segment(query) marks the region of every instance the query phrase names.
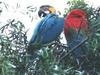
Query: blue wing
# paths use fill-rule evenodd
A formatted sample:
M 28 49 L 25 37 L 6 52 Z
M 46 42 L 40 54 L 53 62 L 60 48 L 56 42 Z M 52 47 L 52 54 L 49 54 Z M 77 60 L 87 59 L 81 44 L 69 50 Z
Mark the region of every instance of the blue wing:
M 78 33 L 80 34 L 74 33 L 72 37 L 73 38 L 67 39 L 69 41 L 67 42 L 70 49 L 76 46 L 80 43 L 83 42 L 81 41 L 85 38 L 82 34 Z M 75 58 L 80 59 L 83 55 L 87 54 L 85 53 L 87 48 L 86 49 L 86 44 L 83 44 L 77 48 L 73 51 L 73 54 Z
M 83 44 L 75 49 L 72 53 L 72 54 L 74 57 L 75 58 L 80 70 L 85 70 L 84 64 L 83 63 L 83 59 L 85 59 L 87 58 L 83 57 L 87 55 L 86 50 L 87 50 L 86 43 Z M 71 49 L 76 46 L 83 41 L 84 38 L 86 38 L 83 34 L 79 33 L 73 33 L 73 36 L 72 37 L 67 39 L 67 43 L 69 47 L 69 49 Z
M 30 60 L 33 60 L 37 55 L 38 54 L 34 53 L 34 49 L 40 48 L 38 46 L 38 45 L 45 44 L 49 43 L 55 40 L 56 40 L 56 38 L 60 35 L 63 30 L 64 22 L 64 18 L 61 18 L 54 14 L 49 14 L 43 18 L 37 25 L 35 29 L 34 31 L 33 29 L 33 34 L 29 42 L 28 50 L 28 54 L 32 55 L 30 56 Z
M 61 18 L 54 14 L 48 14 L 47 16 L 38 23 L 34 31 L 33 30 L 33 35 L 30 41 L 31 44 L 37 44 L 35 43 L 45 44 L 53 41 L 60 35 L 63 30 L 64 20 L 64 18 Z

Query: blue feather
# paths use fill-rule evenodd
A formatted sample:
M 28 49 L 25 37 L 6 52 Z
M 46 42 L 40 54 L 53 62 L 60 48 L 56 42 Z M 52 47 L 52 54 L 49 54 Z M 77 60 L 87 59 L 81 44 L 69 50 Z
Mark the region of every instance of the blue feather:
M 57 38 L 61 33 L 63 31 L 64 19 L 65 18 L 59 18 L 57 15 L 53 14 L 49 14 L 41 20 L 37 25 L 34 31 L 33 32 L 32 39 L 31 37 L 30 43 L 32 44 L 41 43 L 39 44 L 44 44 L 49 43 L 57 39 Z
M 67 40 L 68 45 L 70 49 L 76 46 L 80 43 L 81 43 L 84 38 L 85 38 L 83 34 L 78 33 L 74 33 L 72 37 L 68 39 Z M 83 44 L 77 48 L 73 51 L 73 54 L 75 58 L 80 59 L 84 54 L 85 56 L 86 48 L 86 44 Z

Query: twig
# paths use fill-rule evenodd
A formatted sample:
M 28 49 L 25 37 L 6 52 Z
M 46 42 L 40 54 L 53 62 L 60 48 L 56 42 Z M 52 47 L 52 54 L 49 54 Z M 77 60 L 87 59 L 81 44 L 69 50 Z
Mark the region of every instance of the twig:
M 74 47 L 70 50 L 69 51 L 69 52 L 64 55 L 64 56 L 60 58 L 59 62 L 65 57 L 67 56 L 77 48 L 83 44 L 88 40 L 88 37 L 87 37 L 82 41 L 78 44 L 78 45 Z
M 5 28 L 6 27 L 10 25 L 11 23 L 15 21 L 15 19 L 12 20 L 12 21 L 5 25 L 0 28 L 0 29 L 2 32 Z

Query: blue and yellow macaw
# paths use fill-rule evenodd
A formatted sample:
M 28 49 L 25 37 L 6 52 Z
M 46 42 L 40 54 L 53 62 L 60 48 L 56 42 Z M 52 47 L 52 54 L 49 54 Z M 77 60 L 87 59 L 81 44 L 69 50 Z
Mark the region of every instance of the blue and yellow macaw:
M 40 18 L 41 16 L 45 17 L 41 19 L 39 23 L 38 21 L 38 25 L 37 23 L 35 30 L 33 30 L 33 34 L 29 42 L 28 51 L 28 52 L 32 57 L 33 59 L 34 57 L 33 53 L 34 55 L 34 50 L 40 48 L 45 44 L 51 43 L 53 41 L 57 39 L 63 30 L 64 22 L 64 18 L 59 17 L 59 16 L 54 13 L 53 14 L 53 10 L 54 8 L 50 6 L 51 7 L 46 6 L 45 5 L 42 9 L 41 7 L 39 11 L 39 13 L 38 11 Z M 44 16 L 45 11 L 46 11 L 50 12 Z M 49 8 L 46 10 L 42 10 L 43 9 L 45 6 L 45 8 Z M 42 13 L 41 10 L 43 11 Z

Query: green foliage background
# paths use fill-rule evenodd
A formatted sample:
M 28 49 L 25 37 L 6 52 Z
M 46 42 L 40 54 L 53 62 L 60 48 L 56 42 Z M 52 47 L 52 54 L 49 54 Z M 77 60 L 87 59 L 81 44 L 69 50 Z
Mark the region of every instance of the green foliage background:
M 85 73 L 78 70 L 77 65 L 74 58 L 73 57 L 68 51 L 68 50 L 67 46 L 63 45 L 59 40 L 55 41 L 52 43 L 43 47 L 39 50 L 36 51 L 36 52 L 38 55 L 38 57 L 33 60 L 31 64 L 29 61 L 29 56 L 27 53 L 27 37 L 26 35 L 27 31 L 25 31 L 25 28 L 22 22 L 14 19 L 12 20 L 10 20 L 7 24 L 0 28 L 0 75 L 82 75 Z M 84 0 L 74 0 L 70 1 L 66 4 L 69 4 L 69 8 L 65 9 L 65 12 L 64 17 L 71 9 L 75 8 L 84 9 L 82 10 L 86 11 L 89 24 L 89 31 L 87 36 L 88 38 L 87 42 L 86 40 L 88 51 L 87 49 L 87 54 L 86 59 L 87 57 L 89 61 L 86 64 L 85 62 L 85 66 L 89 69 L 93 71 L 95 70 L 96 71 L 98 75 L 100 74 L 100 8 L 94 8 L 85 3 Z M 8 32 L 9 30 L 9 34 Z M 84 63 L 84 60 L 83 61 Z

